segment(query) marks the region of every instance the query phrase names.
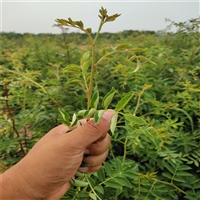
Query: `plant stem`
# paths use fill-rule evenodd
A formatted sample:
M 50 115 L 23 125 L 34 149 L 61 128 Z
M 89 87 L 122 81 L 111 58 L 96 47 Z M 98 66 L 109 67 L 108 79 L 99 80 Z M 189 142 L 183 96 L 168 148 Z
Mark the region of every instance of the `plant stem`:
M 103 25 L 103 20 L 102 18 L 97 32 L 94 39 L 94 45 L 96 41 L 100 32 Z
M 99 200 L 102 200 L 97 194 L 94 189 L 89 180 L 87 177 L 87 175 L 85 175 L 85 177 L 92 191 L 96 196 Z
M 172 183 L 169 183 L 165 181 L 164 181 L 154 178 L 151 179 L 160 183 L 162 183 L 168 185 L 169 185 L 175 188 L 180 192 L 186 195 L 187 193 Z
M 124 144 L 124 153 L 123 157 L 122 164 L 123 165 L 126 159 L 127 150 L 126 146 L 127 147 L 128 138 L 126 137 Z
M 7 112 L 8 112 L 8 116 L 11 118 L 12 126 L 13 129 L 18 138 L 20 137 L 20 135 L 16 128 L 15 124 L 15 120 L 11 117 L 13 117 L 12 114 L 9 104 L 9 99 L 8 101 L 9 96 L 9 92 L 7 86 L 7 85 L 6 83 L 4 87 L 5 91 L 5 95 L 7 99 L 5 100 Z M 20 148 L 22 152 L 23 156 L 27 155 L 26 154 L 22 144 L 21 140 L 19 140 Z
M 65 30 L 62 25 L 61 27 L 60 25 L 62 32 L 63 38 L 66 50 L 67 60 L 68 60 L 68 64 L 70 64 L 70 56 L 69 52 L 68 43 L 66 39 Z
M 154 186 L 157 182 L 157 180 L 155 180 L 151 187 L 146 196 L 147 199 L 149 195 L 150 194 Z
M 91 35 L 88 35 L 90 40 L 92 55 L 92 63 L 90 75 L 89 87 L 87 93 L 87 108 L 89 109 L 91 103 L 91 99 L 93 87 L 94 74 L 96 66 L 95 63 L 95 44 L 99 34 L 101 30 L 103 24 L 103 20 L 101 20 L 98 30 L 95 36 L 94 41 L 91 37 Z
M 140 103 L 140 98 L 141 100 L 142 91 L 138 96 L 137 104 L 136 105 L 133 115 L 135 116 L 139 107 Z
M 91 45 L 92 47 L 92 63 L 90 75 L 89 87 L 87 93 L 87 100 L 88 100 L 87 104 L 87 108 L 89 108 L 91 103 L 91 99 L 93 86 L 93 82 L 95 69 L 95 64 L 94 66 L 95 60 L 95 45 L 93 41 Z
M 141 92 L 138 94 L 138 98 L 137 102 L 133 115 L 135 116 L 140 105 L 140 103 L 141 97 L 145 90 L 144 87 Z

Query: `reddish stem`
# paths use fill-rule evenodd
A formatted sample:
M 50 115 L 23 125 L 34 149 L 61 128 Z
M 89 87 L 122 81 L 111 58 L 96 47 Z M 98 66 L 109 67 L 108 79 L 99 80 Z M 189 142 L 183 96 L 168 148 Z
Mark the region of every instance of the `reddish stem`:
M 15 124 L 15 120 L 11 117 L 13 117 L 12 114 L 9 104 L 8 98 L 9 96 L 9 91 L 7 87 L 7 83 L 5 83 L 5 88 L 4 86 L 5 90 L 6 101 L 5 99 L 6 107 L 6 109 L 10 118 L 11 118 L 12 126 L 12 127 L 14 131 L 18 138 L 19 137 L 20 137 L 19 133 L 16 128 Z M 24 157 L 26 154 L 22 144 L 21 140 L 19 140 L 20 147 L 23 154 Z

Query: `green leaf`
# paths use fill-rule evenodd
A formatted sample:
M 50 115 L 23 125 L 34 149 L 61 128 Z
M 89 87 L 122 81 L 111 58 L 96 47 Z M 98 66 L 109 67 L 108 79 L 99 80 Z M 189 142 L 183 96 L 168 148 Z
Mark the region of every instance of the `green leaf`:
M 196 183 L 195 183 L 193 187 L 195 189 L 199 189 L 200 187 L 200 182 Z
M 154 65 L 158 65 L 156 63 L 149 59 L 143 56 L 139 56 L 139 58 L 142 57 L 142 59 L 147 61 L 148 62 L 149 62 Z
M 130 122 L 131 122 L 131 125 L 135 125 L 133 124 L 140 125 L 145 125 L 148 124 L 144 121 L 146 120 L 144 120 L 140 117 L 135 116 L 130 114 L 124 114 L 125 119 Z
M 104 166 L 106 173 L 108 176 L 112 176 L 113 172 L 112 166 L 107 162 L 104 162 Z
M 195 166 L 199 167 L 199 162 L 196 160 L 194 160 L 194 162 Z
M 105 18 L 107 15 L 107 10 L 104 8 L 102 6 L 100 10 L 99 8 L 99 13 L 102 14 L 98 16 L 102 19 L 106 19 Z
M 115 161 L 116 170 L 117 172 L 121 172 L 122 168 L 122 163 L 120 159 L 118 158 L 116 158 Z
M 95 188 L 96 191 L 102 194 L 104 194 L 104 190 L 102 186 L 101 185 L 97 185 Z M 103 181 L 104 181 L 104 180 L 103 179 Z
M 84 75 L 85 75 L 91 63 L 91 59 L 89 59 L 82 64 L 84 65 L 81 65 L 81 68 Z
M 146 61 L 151 62 L 149 59 L 144 56 L 136 56 L 139 58 Z
M 173 179 L 175 181 L 185 183 L 186 182 L 182 177 L 178 176 L 174 176 Z
M 89 50 L 88 52 L 85 52 L 82 57 L 80 61 L 80 65 L 82 66 L 88 59 L 90 55 L 90 54 Z
M 96 181 L 90 176 L 88 175 L 87 177 L 89 183 L 90 181 L 90 184 L 93 188 L 96 184 Z
M 145 50 L 146 49 L 138 48 L 133 48 L 128 50 L 131 52 L 144 52 Z M 132 60 L 132 58 L 136 57 L 134 56 L 136 55 L 132 56 L 129 60 Z
M 99 101 L 99 94 L 98 90 L 96 90 L 92 97 L 91 102 L 91 107 L 97 109 L 97 108 Z
M 160 142 L 160 140 L 156 134 L 152 129 L 148 129 L 150 130 L 143 130 L 143 131 L 145 135 L 146 136 L 154 143 L 157 149 L 159 148 L 161 140 Z
M 128 173 L 128 171 L 126 172 L 121 173 L 124 174 L 122 175 L 128 178 L 135 179 L 139 178 L 139 175 L 134 172 L 129 171 Z
M 159 200 L 163 199 L 163 196 L 160 194 L 163 194 L 156 191 L 151 191 L 151 194 L 155 197 L 157 198 L 154 200 Z
M 77 171 L 75 175 L 77 177 L 84 177 L 84 173 Z
M 84 26 L 82 21 L 74 21 L 76 25 L 82 29 L 83 29 Z
M 100 110 L 94 114 L 94 120 L 96 124 L 97 124 L 103 115 L 106 110 Z
M 69 126 L 73 126 L 76 125 L 77 121 L 77 117 L 75 113 L 74 112 L 72 119 L 71 125 Z
M 114 21 L 117 17 L 118 17 L 122 14 L 115 14 L 111 16 L 108 16 L 105 21 L 106 22 Z
M 138 56 L 134 55 L 130 58 L 128 59 L 131 61 L 132 61 L 138 58 L 136 57 Z
M 124 97 L 118 102 L 116 106 L 115 111 L 119 111 L 123 109 L 128 103 L 130 101 L 134 94 L 132 93 L 130 94 L 129 94 Z
M 144 84 L 143 89 L 144 90 L 146 90 L 152 87 L 152 84 Z
M 192 118 L 189 114 L 189 113 L 185 111 L 185 110 L 180 108 L 176 108 L 176 110 L 183 112 L 188 118 L 190 122 L 191 126 L 192 134 L 194 131 L 194 123 Z
M 80 78 L 72 78 L 67 81 L 68 84 L 77 82 L 81 82 L 84 81 Z
M 139 59 L 137 59 L 137 64 L 136 69 L 132 72 L 134 73 L 138 71 L 140 69 L 141 63 Z
M 73 26 L 75 26 L 75 22 L 69 17 L 67 22 Z
M 68 65 L 62 70 L 65 74 L 66 72 L 69 73 L 73 73 L 80 74 L 81 73 L 80 66 L 79 66 L 75 64 L 71 64 L 69 65 Z
M 179 167 L 178 165 L 178 170 L 188 170 L 193 169 L 189 166 L 185 165 L 180 165 Z
M 62 116 L 62 117 L 64 120 L 69 121 L 69 114 L 61 109 L 62 108 L 58 108 L 58 110 Z
M 82 116 L 82 118 L 87 110 L 80 110 L 77 114 L 77 116 Z
M 124 43 L 126 44 L 121 44 L 117 46 L 116 46 L 115 50 L 120 50 L 128 47 L 132 45 L 129 43 Z
M 112 90 L 111 88 L 110 92 L 107 93 L 104 97 L 102 101 L 102 105 L 104 109 L 107 109 L 111 102 L 116 92 L 116 91 L 112 86 Z
M 94 200 L 97 200 L 97 198 L 95 194 L 93 193 L 89 193 L 90 198 Z
M 68 126 L 70 126 L 72 124 L 68 121 L 62 120 L 59 120 L 59 122 Z
M 192 176 L 194 175 L 190 173 L 185 171 L 177 171 L 176 174 L 176 176 L 186 176 L 189 177 L 187 176 Z
M 125 186 L 131 188 L 132 188 L 132 185 L 126 178 L 122 177 L 115 177 L 113 180 L 120 184 L 120 185 Z
M 99 168 L 101 169 L 97 171 L 97 175 L 100 181 L 103 182 L 105 179 L 105 172 L 103 168 Z
M 173 168 L 170 164 L 166 163 L 165 162 L 164 167 L 165 167 L 169 170 L 168 171 L 172 173 L 172 176 L 174 174 L 176 169 Z
M 72 178 L 70 181 L 71 184 L 77 187 L 85 187 L 89 184 L 88 183 L 83 181 Z
M 84 30 L 89 34 L 93 33 L 92 32 L 92 29 L 91 28 L 88 28 Z
M 171 180 L 172 179 L 172 175 L 168 172 L 164 172 L 161 174 L 165 177 L 166 177 Z
M 58 25 L 67 26 L 68 25 L 67 21 L 63 19 L 58 19 L 54 20 L 58 23 L 60 24 Z
M 107 53 L 107 50 L 108 49 L 104 48 L 102 50 L 102 54 L 104 57 Z
M 98 111 L 94 108 L 92 108 L 88 110 L 84 113 L 84 118 L 90 118 L 93 114 L 97 112 Z
M 112 134 L 114 134 L 115 129 L 117 124 L 118 115 L 117 111 L 113 116 L 112 114 L 110 125 L 110 129 Z
M 109 180 L 105 182 L 105 186 L 108 187 L 109 187 L 122 190 L 122 186 L 115 182 L 116 181 Z

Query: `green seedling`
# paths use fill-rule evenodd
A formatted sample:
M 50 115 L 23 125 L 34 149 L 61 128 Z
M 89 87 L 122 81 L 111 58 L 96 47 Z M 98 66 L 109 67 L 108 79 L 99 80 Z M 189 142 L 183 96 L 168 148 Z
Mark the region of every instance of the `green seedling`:
M 93 89 L 94 81 L 94 76 L 99 64 L 106 58 L 114 54 L 119 53 L 123 53 L 130 54 L 129 60 L 131 61 L 135 59 L 137 60 L 137 65 L 134 71 L 135 72 L 140 68 L 141 64 L 140 59 L 143 60 L 149 61 L 146 57 L 142 56 L 137 56 L 134 52 L 141 52 L 146 50 L 139 48 L 132 48 L 130 43 L 117 45 L 116 47 L 112 47 L 111 51 L 107 51 L 105 47 L 102 52 L 102 57 L 96 59 L 95 52 L 96 43 L 101 30 L 103 25 L 108 22 L 115 21 L 121 14 L 114 14 L 109 16 L 105 8 L 101 7 L 99 11 L 100 24 L 98 30 L 93 39 L 92 34 L 92 28 L 85 28 L 83 21 L 75 21 L 70 18 L 66 19 L 56 19 L 56 26 L 63 27 L 70 27 L 78 29 L 82 31 L 87 35 L 89 39 L 90 51 L 85 52 L 82 56 L 80 60 L 80 65 L 72 64 L 68 65 L 64 68 L 63 73 L 71 73 L 77 75 L 68 80 L 68 83 L 78 82 L 84 90 L 87 98 L 87 107 L 85 110 L 81 110 L 76 114 L 74 114 L 72 118 L 72 122 L 68 121 L 70 120 L 69 116 L 66 111 L 59 110 L 63 118 L 61 122 L 71 126 L 75 125 L 79 118 L 86 118 L 88 122 L 92 116 L 94 118 L 96 123 L 98 123 L 104 112 L 109 109 L 113 110 L 118 113 L 126 106 L 133 96 L 133 93 L 128 94 L 120 100 L 114 109 L 109 107 L 117 91 L 113 88 L 103 97 L 102 104 L 103 109 L 97 109 L 100 107 L 99 98 L 99 93 L 98 88 Z M 115 127 L 117 122 L 116 118 L 117 114 L 114 116 L 115 120 L 111 120 L 111 127 Z M 111 128 L 112 134 L 114 134 L 114 128 Z
M 81 126 L 78 119 L 87 118 L 94 118 L 97 125 L 106 109 L 113 109 L 116 113 L 111 123 L 112 140 L 108 156 L 101 169 L 94 173 L 77 173 L 70 182 L 77 186 L 72 186 L 61 200 L 87 200 L 144 199 L 148 200 L 161 199 L 200 199 L 200 181 L 199 177 L 200 155 L 199 141 L 200 137 L 199 103 L 200 95 L 200 68 L 199 64 L 200 58 L 200 45 L 199 18 L 188 21 L 177 23 L 173 22 L 173 32 L 157 32 L 126 30 L 115 34 L 109 33 L 98 34 L 106 38 L 98 37 L 95 43 L 95 63 L 96 63 L 90 107 L 87 109 L 86 89 L 89 85 L 92 62 L 92 52 L 88 45 L 88 39 L 86 34 L 76 33 L 65 34 L 66 40 L 69 44 L 70 56 L 70 64 L 68 60 L 66 46 L 64 41 L 58 43 L 62 35 L 56 34 L 34 34 L 2 33 L 0 37 L 2 54 L 0 54 L 0 128 L 0 171 L 3 172 L 21 160 L 39 139 L 49 130 L 58 124 L 58 118 L 69 127 L 74 125 Z M 154 60 L 156 65 L 144 59 L 145 55 Z M 85 182 L 78 186 L 76 180 Z M 133 96 L 125 107 L 122 103 L 127 103 L 127 100 Z M 146 49 L 136 48 L 137 44 Z M 91 33 L 92 38 L 95 38 L 95 34 Z M 62 114 L 58 113 L 58 106 Z M 85 53 L 85 57 L 80 55 Z M 115 46 L 118 41 L 119 45 Z M 107 46 L 109 43 L 112 47 Z
M 133 72 L 135 72 L 140 69 L 141 64 L 140 60 L 149 60 L 143 56 L 137 56 L 134 52 L 141 52 L 145 49 L 137 48 L 131 48 L 131 44 L 121 44 L 113 48 L 109 51 L 105 48 L 103 49 L 101 58 L 96 59 L 95 52 L 96 43 L 100 32 L 104 24 L 109 22 L 114 21 L 120 16 L 120 14 L 108 15 L 107 10 L 102 7 L 99 11 L 100 24 L 98 30 L 93 39 L 91 28 L 86 28 L 82 21 L 75 21 L 70 18 L 66 19 L 56 19 L 56 26 L 61 27 L 70 27 L 78 29 L 82 31 L 87 35 L 89 39 L 90 51 L 85 52 L 82 56 L 80 60 L 80 65 L 72 64 L 68 65 L 64 68 L 63 73 L 67 73 L 76 74 L 76 77 L 72 77 L 68 81 L 68 83 L 79 83 L 84 90 L 87 98 L 87 107 L 85 110 L 81 110 L 73 114 L 71 119 L 65 110 L 58 109 L 62 116 L 61 122 L 71 127 L 77 124 L 78 119 L 85 118 L 88 122 L 92 116 L 97 124 L 101 118 L 106 110 L 112 110 L 116 113 L 112 116 L 110 124 L 110 129 L 113 136 L 116 128 L 119 113 L 123 115 L 123 112 L 121 112 L 133 97 L 134 93 L 132 92 L 123 97 L 117 104 L 114 108 L 110 108 L 112 101 L 117 91 L 112 87 L 111 89 L 102 99 L 101 105 L 99 101 L 100 97 L 99 93 L 98 88 L 93 89 L 94 81 L 94 76 L 97 70 L 100 63 L 106 58 L 114 54 L 119 53 L 125 53 L 131 56 L 127 59 L 131 62 L 136 59 L 137 65 Z M 80 175 L 76 174 L 76 178 L 72 178 L 70 181 L 71 184 L 77 187 L 88 187 L 88 182 L 84 181 L 83 176 L 84 176 L 86 181 L 88 181 L 85 176 L 87 175 L 82 175 L 80 181 Z M 94 193 L 89 196 L 95 199 L 99 198 L 94 191 L 91 184 L 89 184 L 93 192 Z M 100 107 L 102 104 L 102 109 Z

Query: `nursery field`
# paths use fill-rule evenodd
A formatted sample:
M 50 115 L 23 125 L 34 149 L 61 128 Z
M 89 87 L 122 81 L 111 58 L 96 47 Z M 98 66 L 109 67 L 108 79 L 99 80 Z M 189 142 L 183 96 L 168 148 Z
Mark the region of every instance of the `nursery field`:
M 80 118 L 97 116 L 98 111 L 107 108 L 119 111 L 117 122 L 112 128 L 112 142 L 107 160 L 99 171 L 92 174 L 86 174 L 80 179 L 90 183 L 84 187 L 72 187 L 63 199 L 81 200 L 85 199 L 120 200 L 177 200 L 185 199 L 196 200 L 200 199 L 200 35 L 198 18 L 189 21 L 180 23 L 170 22 L 178 29 L 174 34 L 170 30 L 161 32 L 143 31 L 125 31 L 117 33 L 100 33 L 92 54 L 87 34 L 64 31 L 59 35 L 49 34 L 32 34 L 2 33 L 0 37 L 1 47 L 0 63 L 0 172 L 4 171 L 22 159 L 39 139 L 51 129 L 61 123 L 65 123 L 63 116 L 69 115 L 69 121 L 74 120 L 74 116 L 79 117 L 80 111 L 85 112 Z M 90 96 L 87 93 L 91 76 L 91 54 L 93 55 L 92 59 L 98 64 L 93 75 L 93 85 Z M 109 105 L 105 105 L 105 99 L 111 94 L 112 98 Z M 96 34 L 91 34 L 88 29 L 88 35 L 94 38 Z M 89 99 L 93 95 L 93 100 Z

